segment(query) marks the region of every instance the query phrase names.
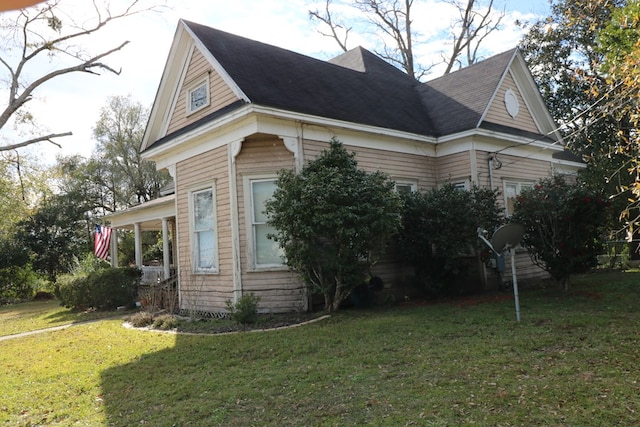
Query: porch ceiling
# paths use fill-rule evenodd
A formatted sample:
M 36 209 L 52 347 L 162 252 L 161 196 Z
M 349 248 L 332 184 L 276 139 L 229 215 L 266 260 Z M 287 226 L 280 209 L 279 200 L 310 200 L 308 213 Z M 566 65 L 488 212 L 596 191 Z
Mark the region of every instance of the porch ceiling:
M 130 208 L 107 215 L 104 219 L 110 222 L 112 228 L 129 229 L 134 229 L 134 224 L 139 223 L 142 230 L 162 230 L 162 218 L 174 218 L 176 213 L 175 202 L 175 194 L 171 194 Z

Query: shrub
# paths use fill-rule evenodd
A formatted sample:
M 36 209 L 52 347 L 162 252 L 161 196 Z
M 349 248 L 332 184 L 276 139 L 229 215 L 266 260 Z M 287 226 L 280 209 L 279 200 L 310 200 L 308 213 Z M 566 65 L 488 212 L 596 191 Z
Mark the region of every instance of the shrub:
M 38 276 L 28 265 L 24 266 L 17 266 L 15 265 L 0 269 L 0 300 L 13 301 L 27 300 L 33 298 L 38 281 Z
M 98 258 L 92 253 L 87 253 L 84 257 L 78 260 L 72 271 L 73 274 L 88 274 L 97 271 L 103 271 L 111 268 L 110 263 L 104 259 Z
M 163 330 L 167 330 L 175 328 L 178 326 L 178 321 L 177 317 L 169 314 L 164 314 L 159 316 L 158 316 L 153 319 L 153 328 Z
M 140 328 L 149 326 L 154 323 L 154 319 L 151 313 L 145 311 L 141 311 L 133 315 L 128 318 L 128 322 L 134 327 Z
M 60 276 L 57 285 L 57 295 L 63 305 L 67 307 L 79 308 L 114 309 L 120 306 L 132 306 L 137 298 L 141 274 L 140 269 L 133 267 L 100 269 L 86 273 L 78 273 L 74 275 L 66 275 Z
M 468 192 L 448 184 L 424 193 L 408 193 L 403 195 L 402 226 L 397 238 L 398 250 L 404 261 L 412 266 L 416 275 L 416 281 L 423 291 L 432 296 L 462 292 L 459 279 L 465 271 L 464 266 L 460 261 L 461 257 L 472 255 L 477 247 L 477 227 L 493 231 L 502 221 L 495 191 L 475 188 Z
M 400 200 L 394 190 L 394 182 L 381 171 L 370 173 L 358 168 L 354 153 L 349 153 L 337 139 L 331 139 L 329 150 L 324 150 L 315 160 L 307 164 L 299 173 L 291 170 L 281 170 L 278 175 L 277 188 L 265 205 L 269 225 L 276 230 L 269 237 L 276 241 L 284 251 L 287 264 L 299 273 L 311 290 L 324 296 L 326 311 L 335 311 L 354 288 L 360 284 L 399 226 Z
M 228 309 L 232 320 L 240 324 L 253 324 L 257 322 L 258 318 L 257 306 L 259 302 L 260 298 L 251 293 L 250 294 L 246 294 L 240 297 L 234 305 L 229 299 L 226 303 Z
M 597 265 L 597 257 L 602 251 L 602 235 L 605 230 L 610 204 L 603 196 L 578 184 L 569 184 L 561 177 L 553 177 L 540 181 L 535 187 L 523 191 L 516 201 L 513 220 L 524 225 L 527 230 L 522 242 L 527 248 L 534 262 L 549 273 L 558 284 L 566 291 L 569 286 L 570 274 L 583 272 Z

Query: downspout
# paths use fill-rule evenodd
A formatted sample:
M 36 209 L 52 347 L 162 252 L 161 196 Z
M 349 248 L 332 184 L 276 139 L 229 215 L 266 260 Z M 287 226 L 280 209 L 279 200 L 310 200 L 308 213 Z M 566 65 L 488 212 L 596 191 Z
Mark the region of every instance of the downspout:
M 233 299 L 235 305 L 242 295 L 242 287 L 240 247 L 239 227 L 238 196 L 236 169 L 236 158 L 242 147 L 243 140 L 238 140 L 229 144 L 228 153 L 229 188 L 232 244 L 232 263 Z
M 489 188 L 492 192 L 493 190 L 493 169 L 492 165 L 494 157 L 494 155 L 490 154 L 488 158 L 488 168 L 489 184 Z

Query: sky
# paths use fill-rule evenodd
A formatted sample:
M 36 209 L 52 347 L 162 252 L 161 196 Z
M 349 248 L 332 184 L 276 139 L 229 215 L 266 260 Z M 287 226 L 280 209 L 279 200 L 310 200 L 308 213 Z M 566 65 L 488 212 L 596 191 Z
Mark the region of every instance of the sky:
M 83 41 L 83 49 L 95 53 L 106 51 L 126 41 L 131 42 L 121 50 L 109 56 L 103 61 L 116 70 L 121 70 L 119 75 L 104 72 L 99 76 L 83 73 L 73 73 L 51 80 L 38 89 L 28 107 L 43 131 L 59 133 L 71 131 L 74 135 L 57 139 L 61 149 L 49 143 L 41 143 L 26 151 L 46 163 L 54 163 L 57 155 L 80 154 L 88 158 L 96 145 L 91 132 L 109 96 L 129 96 L 150 109 L 153 103 L 179 19 L 188 20 L 321 59 L 328 59 L 341 53 L 335 41 L 318 33 L 319 26 L 310 20 L 308 10 L 323 9 L 325 0 L 165 0 L 139 0 L 144 5 L 161 4 L 157 11 L 141 13 L 113 22 Z M 439 62 L 444 48 L 448 50 L 447 39 L 455 10 L 440 1 L 424 0 L 413 4 L 413 28 L 419 33 L 414 44 L 419 63 L 426 65 Z M 492 34 L 484 43 L 483 57 L 499 53 L 517 46 L 522 33 L 514 21 L 531 21 L 549 14 L 549 3 L 545 0 L 494 0 L 494 8 L 506 10 L 500 31 Z M 348 40 L 349 49 L 359 45 L 374 51 L 375 36 L 371 34 L 356 35 L 358 24 L 352 8 L 340 7 L 339 0 L 333 0 L 335 11 L 345 17 L 354 27 Z M 61 4 L 69 16 L 63 16 L 63 25 L 72 17 L 77 23 L 94 16 L 87 0 L 61 0 Z M 42 59 L 26 72 L 31 79 L 60 66 L 62 59 Z M 132 0 L 112 0 L 107 3 L 113 12 L 121 11 Z M 3 128 L 4 138 L 15 138 L 16 134 Z M 3 12 L 1 18 L 12 18 L 16 12 Z M 434 66 L 432 77 L 437 77 L 441 67 Z M 4 98 L 7 90 L 0 87 L 0 99 Z

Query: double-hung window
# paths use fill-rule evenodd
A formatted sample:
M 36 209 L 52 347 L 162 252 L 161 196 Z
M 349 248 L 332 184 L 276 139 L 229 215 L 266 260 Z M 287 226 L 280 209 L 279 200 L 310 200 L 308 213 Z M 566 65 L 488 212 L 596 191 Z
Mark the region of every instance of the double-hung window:
M 196 273 L 210 273 L 217 272 L 217 233 L 215 219 L 215 195 L 213 187 L 210 187 L 190 192 L 192 256 L 193 271 Z
M 506 215 L 510 216 L 514 213 L 514 209 L 517 196 L 523 191 L 521 190 L 532 188 L 534 184 L 532 182 L 520 181 L 504 181 L 504 189 L 505 205 Z
M 284 263 L 284 254 L 278 243 L 267 236 L 271 233 L 275 233 L 275 229 L 271 226 L 267 224 L 267 217 L 265 213 L 265 203 L 273 194 L 277 187 L 275 178 L 264 178 L 262 179 L 249 179 L 250 217 L 252 241 L 252 245 L 250 251 L 253 262 L 254 268 L 266 268 L 281 267 Z

